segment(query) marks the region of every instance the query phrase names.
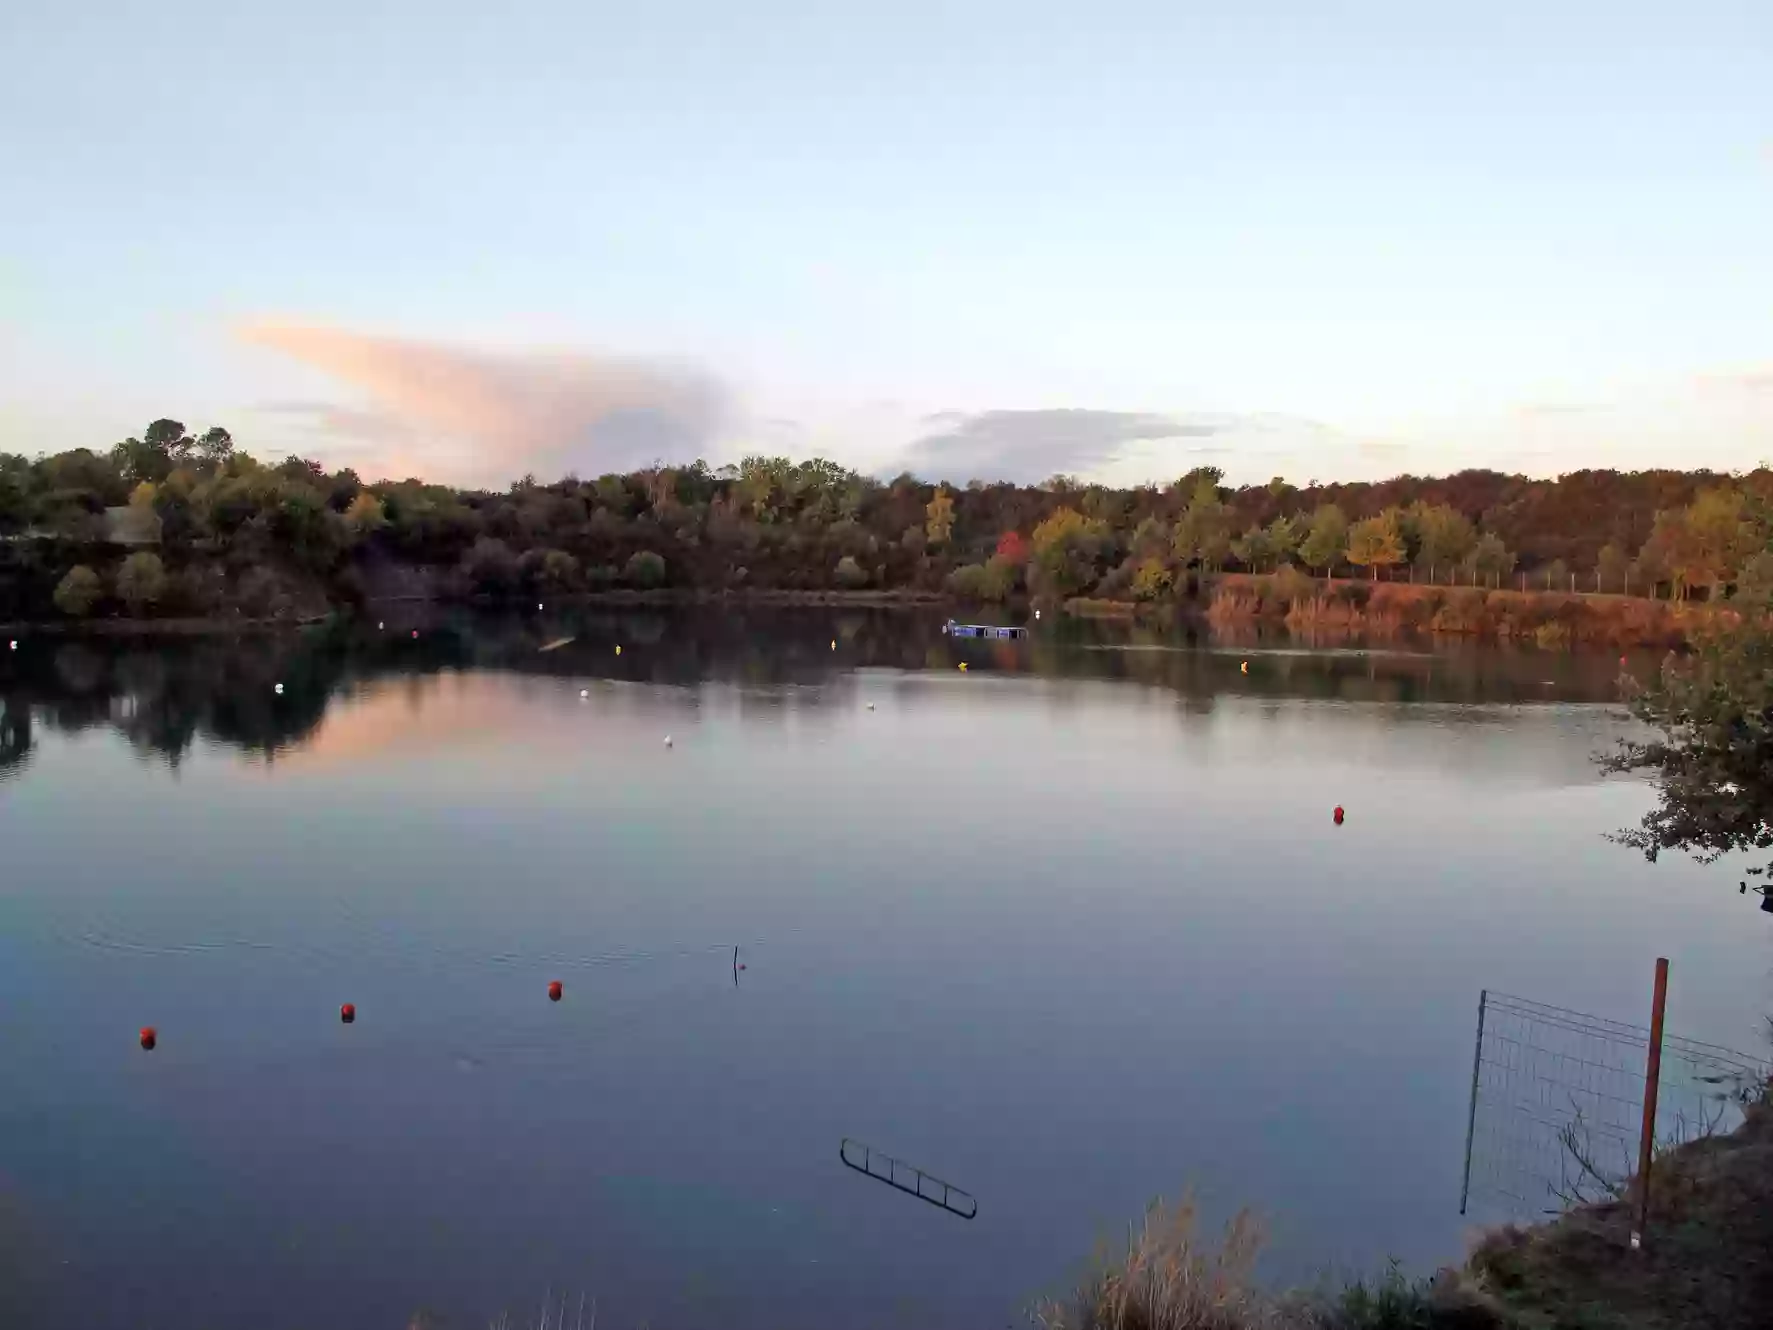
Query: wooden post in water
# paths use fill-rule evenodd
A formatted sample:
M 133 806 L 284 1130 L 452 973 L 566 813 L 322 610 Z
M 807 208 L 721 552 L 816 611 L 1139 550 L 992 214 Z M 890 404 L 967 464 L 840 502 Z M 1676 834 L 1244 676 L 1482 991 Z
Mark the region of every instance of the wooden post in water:
M 1639 1154 L 1637 1212 L 1637 1226 L 1631 1237 L 1632 1248 L 1637 1249 L 1647 1228 L 1653 1152 L 1669 962 L 1666 958 L 1658 958 L 1656 963 Z

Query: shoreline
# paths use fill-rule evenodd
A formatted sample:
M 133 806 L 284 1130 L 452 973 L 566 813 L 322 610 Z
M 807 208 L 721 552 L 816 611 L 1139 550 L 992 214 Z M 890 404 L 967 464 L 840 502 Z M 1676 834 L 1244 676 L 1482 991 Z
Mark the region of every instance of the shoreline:
M 559 594 L 550 598 L 555 606 L 669 606 L 730 604 L 793 607 L 845 606 L 894 609 L 927 609 L 958 603 L 948 593 L 916 591 L 762 590 L 753 591 L 661 588 L 648 590 L 620 589 Z M 283 617 L 135 618 L 123 616 L 0 623 L 0 637 L 37 636 L 77 637 L 94 636 L 218 636 L 298 630 L 365 615 L 335 605 L 322 613 Z M 474 599 L 463 601 L 418 594 L 371 597 L 363 602 L 363 608 L 402 606 L 441 610 L 465 608 L 505 609 L 521 613 L 524 602 Z
M 999 602 L 972 602 L 946 591 L 710 588 L 614 588 L 546 595 L 551 608 L 724 606 L 928 610 L 951 606 L 990 621 L 1008 616 L 1020 622 L 1038 605 L 1054 616 L 1083 620 L 1203 624 L 1222 631 L 1267 626 L 1306 635 L 1332 631 L 1382 639 L 1404 635 L 1437 639 L 1526 642 L 1548 649 L 1588 646 L 1671 648 L 1685 646 L 1709 626 L 1739 622 L 1741 613 L 1732 607 L 1593 593 L 1475 588 L 1352 579 L 1279 579 L 1272 575 L 1230 573 L 1204 583 L 1198 596 L 1143 601 L 1079 596 L 1046 603 L 1020 596 Z M 353 609 L 339 603 L 319 612 L 278 617 L 76 618 L 0 623 L 0 637 L 212 637 L 277 633 L 365 617 L 378 608 L 406 607 L 432 613 L 466 609 L 527 612 L 526 601 L 452 598 L 416 593 L 370 596 Z

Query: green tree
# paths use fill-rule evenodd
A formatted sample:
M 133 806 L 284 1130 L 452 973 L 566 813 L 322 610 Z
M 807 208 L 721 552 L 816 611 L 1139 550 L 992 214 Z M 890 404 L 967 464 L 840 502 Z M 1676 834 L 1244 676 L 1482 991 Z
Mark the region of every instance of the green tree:
M 661 586 L 666 580 L 667 567 L 664 558 L 655 552 L 648 550 L 640 550 L 631 555 L 624 569 L 624 577 L 631 585 L 645 589 Z
M 1142 519 L 1134 529 L 1129 544 L 1129 550 L 1133 555 L 1148 557 L 1169 555 L 1173 546 L 1173 533 L 1168 525 L 1159 515 L 1149 515 Z
M 869 576 L 852 555 L 844 555 L 838 562 L 833 573 L 834 579 L 840 587 L 853 590 L 865 587 L 869 580 Z
M 1232 552 L 1232 511 L 1216 497 L 1216 491 L 1209 482 L 1202 480 L 1193 499 L 1174 528 L 1173 548 L 1176 558 L 1184 563 L 1197 560 L 1206 568 L 1217 569 Z
M 1738 573 L 1732 601 L 1746 609 L 1761 610 L 1773 609 L 1773 551 L 1763 550 L 1748 558 Z
M 1508 550 L 1500 538 L 1492 533 L 1485 533 L 1475 543 L 1466 561 L 1476 577 L 1498 586 L 1514 568 L 1517 557 Z
M 1641 589 L 1643 595 L 1653 599 L 1658 597 L 1660 584 L 1671 578 L 1671 573 L 1659 547 L 1654 541 L 1647 541 L 1634 562 L 1631 581 Z
M 504 541 L 491 537 L 481 537 L 463 557 L 462 568 L 472 591 L 483 595 L 503 596 L 515 589 L 519 579 L 518 558 Z
M 543 555 L 540 583 L 545 589 L 555 592 L 565 592 L 577 588 L 581 580 L 581 567 L 578 559 L 568 552 L 556 549 L 549 549 Z
M 1274 548 L 1267 528 L 1253 525 L 1231 543 L 1231 553 L 1253 573 L 1274 562 Z
M 984 589 L 987 575 L 985 565 L 980 563 L 962 565 L 951 570 L 943 582 L 950 593 L 965 600 L 978 601 L 987 599 Z
M 30 462 L 23 456 L 0 453 L 0 536 L 21 533 L 29 527 L 33 512 L 34 478 Z
M 988 599 L 999 602 L 1008 598 L 1015 590 L 1022 575 L 1022 564 L 1000 554 L 994 554 L 985 564 L 986 575 L 984 586 Z
M 173 468 L 173 463 L 163 448 L 132 436 L 113 446 L 111 457 L 117 472 L 126 484 L 133 486 L 142 482 L 156 482 L 163 479 Z
M 124 561 L 116 576 L 116 592 L 125 603 L 132 615 L 140 615 L 160 601 L 166 590 L 167 579 L 162 561 L 152 551 L 138 551 L 129 555 Z
M 1543 571 L 1543 578 L 1546 589 L 1550 591 L 1567 591 L 1571 589 L 1571 575 L 1568 565 L 1561 559 L 1555 559 Z
M 1659 785 L 1659 803 L 1637 827 L 1620 832 L 1614 839 L 1639 850 L 1653 862 L 1662 850 L 1679 849 L 1707 863 L 1733 851 L 1764 852 L 1773 845 L 1773 629 L 1752 619 L 1737 627 L 1709 632 L 1690 657 L 1668 656 L 1657 674 L 1645 684 L 1629 681 L 1629 706 L 1635 717 L 1659 733 L 1646 741 L 1626 740 L 1601 763 L 1608 772 L 1653 772 Z M 1755 876 L 1769 873 L 1768 863 L 1748 868 Z
M 73 617 L 84 617 L 89 614 L 103 594 L 102 581 L 90 567 L 78 565 L 69 570 L 57 586 L 53 595 L 55 605 L 63 613 Z
M 234 451 L 234 445 L 229 431 L 219 426 L 215 426 L 206 431 L 195 443 L 194 451 L 198 460 L 212 470 L 227 463 Z
M 1597 591 L 1624 593 L 1627 588 L 1627 580 L 1631 562 L 1617 544 L 1609 543 L 1599 551 L 1596 568 L 1597 578 Z
M 1418 560 L 1428 565 L 1431 581 L 1436 580 L 1439 569 L 1456 567 L 1469 556 L 1476 542 L 1476 533 L 1470 521 L 1461 512 L 1447 505 L 1429 505 L 1417 504 L 1414 519 L 1418 540 Z
M 1372 576 L 1376 581 L 1380 570 L 1402 563 L 1405 558 L 1404 544 L 1394 513 L 1388 512 L 1358 522 L 1350 529 L 1346 554 L 1349 562 L 1357 566 L 1369 568 Z
M 1304 534 L 1300 524 L 1292 518 L 1283 515 L 1275 518 L 1269 525 L 1266 532 L 1272 559 L 1277 566 L 1282 562 L 1290 561 L 1297 553 Z M 1271 490 L 1280 477 L 1270 483 Z
M 188 459 L 195 445 L 182 423 L 168 418 L 162 418 L 151 422 L 144 433 L 143 440 L 146 447 L 167 458 L 173 467 Z
M 1348 521 L 1340 507 L 1334 504 L 1327 504 L 1319 507 L 1311 517 L 1309 529 L 1299 545 L 1299 554 L 1307 566 L 1318 572 L 1332 571 L 1344 550 L 1348 534 Z
M 1219 500 L 1219 487 L 1224 479 L 1223 469 L 1212 466 L 1200 466 L 1192 469 L 1181 477 L 1173 487 L 1175 492 L 1185 497 L 1190 504 L 1206 500 Z

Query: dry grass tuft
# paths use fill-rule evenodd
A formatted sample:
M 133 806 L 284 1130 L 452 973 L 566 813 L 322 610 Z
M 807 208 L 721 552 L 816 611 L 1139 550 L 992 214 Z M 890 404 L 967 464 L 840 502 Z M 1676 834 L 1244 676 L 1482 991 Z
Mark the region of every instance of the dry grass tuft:
M 1196 1208 L 1188 1198 L 1172 1208 L 1157 1200 L 1149 1207 L 1140 1231 L 1131 1233 L 1123 1256 L 1106 1258 L 1068 1304 L 1051 1303 L 1038 1310 L 1034 1321 L 1044 1330 L 1269 1330 L 1280 1325 L 1279 1313 L 1254 1288 L 1253 1271 L 1263 1241 L 1260 1227 L 1249 1212 L 1241 1212 L 1228 1223 L 1217 1249 L 1202 1244 L 1196 1233 Z

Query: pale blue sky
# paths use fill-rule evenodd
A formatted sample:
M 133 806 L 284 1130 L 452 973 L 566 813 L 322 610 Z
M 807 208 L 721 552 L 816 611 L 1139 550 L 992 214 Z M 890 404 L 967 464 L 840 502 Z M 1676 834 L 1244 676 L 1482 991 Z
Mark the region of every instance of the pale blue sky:
M 723 460 L 755 446 L 885 467 L 910 454 L 930 473 L 1021 466 L 1045 474 L 1070 455 L 1077 470 L 1129 480 L 1214 460 L 1238 479 L 1376 474 L 1487 463 L 1547 473 L 1582 465 L 1750 465 L 1773 454 L 1773 5 L 1751 2 L 953 4 L 311 4 L 291 9 L 223 3 L 8 7 L 1 20 L 0 161 L 9 201 L 0 219 L 0 446 L 25 451 L 113 441 L 158 414 L 229 425 L 247 448 L 478 480 L 633 462 L 635 448 Z M 1178 421 L 1174 438 L 1129 442 L 1151 415 Z M 720 399 L 680 410 L 686 373 Z

